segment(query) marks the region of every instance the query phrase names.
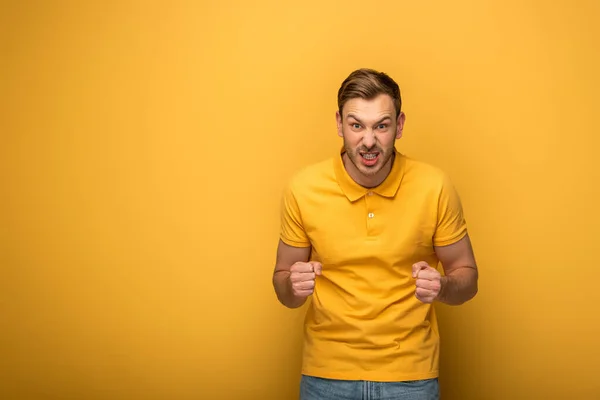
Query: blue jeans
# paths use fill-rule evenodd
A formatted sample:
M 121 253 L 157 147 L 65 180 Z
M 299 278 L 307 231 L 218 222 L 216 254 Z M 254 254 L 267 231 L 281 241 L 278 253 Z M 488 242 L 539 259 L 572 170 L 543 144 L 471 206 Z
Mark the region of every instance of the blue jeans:
M 303 375 L 301 378 L 300 391 L 300 400 L 439 400 L 439 384 L 437 378 L 402 382 L 387 382 L 353 381 L 333 380 Z

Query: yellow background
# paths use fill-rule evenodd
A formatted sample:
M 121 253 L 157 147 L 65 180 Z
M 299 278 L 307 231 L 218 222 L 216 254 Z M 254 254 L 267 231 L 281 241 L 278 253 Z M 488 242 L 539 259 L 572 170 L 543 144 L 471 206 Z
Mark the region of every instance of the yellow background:
M 443 168 L 452 176 L 462 196 L 481 270 L 480 293 L 474 301 L 460 308 L 439 307 L 443 341 L 441 382 L 444 399 L 600 399 L 598 249 L 600 161 L 598 146 L 600 4 L 596 1 L 331 1 L 143 2 L 14 2 L 4 5 L 1 13 L 0 260 L 0 399 L 295 399 L 300 362 L 300 329 L 304 310 L 286 310 L 277 303 L 270 283 L 278 230 L 279 195 L 285 182 L 296 169 L 334 154 L 340 144 L 335 128 L 336 90 L 352 69 L 366 66 L 389 72 L 401 85 L 407 118 L 400 151 Z

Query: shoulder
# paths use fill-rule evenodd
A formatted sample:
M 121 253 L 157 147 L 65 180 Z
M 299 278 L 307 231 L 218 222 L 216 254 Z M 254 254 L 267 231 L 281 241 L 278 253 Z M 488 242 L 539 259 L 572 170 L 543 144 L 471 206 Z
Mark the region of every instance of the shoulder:
M 335 175 L 333 167 L 333 159 L 332 157 L 307 165 L 294 172 L 288 180 L 287 185 L 287 189 L 296 193 L 300 193 L 309 192 L 314 189 L 332 182 L 335 181 Z
M 403 156 L 405 164 L 405 173 L 404 180 L 408 182 L 413 183 L 433 189 L 439 190 L 450 183 L 450 177 L 444 170 L 434 164 L 413 158 L 409 156 Z

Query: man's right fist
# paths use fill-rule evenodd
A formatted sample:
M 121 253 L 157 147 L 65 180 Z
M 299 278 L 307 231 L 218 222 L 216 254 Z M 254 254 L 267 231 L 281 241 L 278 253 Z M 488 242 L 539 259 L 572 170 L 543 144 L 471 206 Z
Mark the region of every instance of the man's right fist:
M 322 269 L 321 263 L 317 262 L 297 262 L 290 267 L 290 281 L 293 295 L 299 298 L 303 298 L 307 297 L 313 293 L 315 285 L 315 281 L 316 275 L 321 275 Z

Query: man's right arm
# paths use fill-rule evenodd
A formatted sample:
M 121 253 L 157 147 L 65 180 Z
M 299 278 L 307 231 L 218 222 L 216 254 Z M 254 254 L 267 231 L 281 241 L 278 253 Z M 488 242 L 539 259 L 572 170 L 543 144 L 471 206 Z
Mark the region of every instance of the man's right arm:
M 321 267 L 320 263 L 314 262 L 309 262 L 311 247 L 294 247 L 286 244 L 280 240 L 278 245 L 277 252 L 275 269 L 273 275 L 273 284 L 278 300 L 285 306 L 289 308 L 297 308 L 302 306 L 306 301 L 307 297 L 313 293 L 315 282 L 315 276 L 321 274 Z

